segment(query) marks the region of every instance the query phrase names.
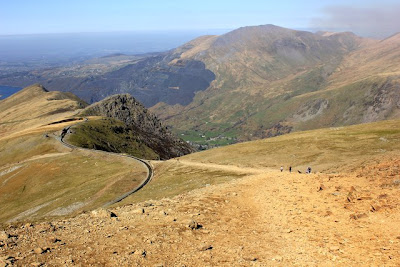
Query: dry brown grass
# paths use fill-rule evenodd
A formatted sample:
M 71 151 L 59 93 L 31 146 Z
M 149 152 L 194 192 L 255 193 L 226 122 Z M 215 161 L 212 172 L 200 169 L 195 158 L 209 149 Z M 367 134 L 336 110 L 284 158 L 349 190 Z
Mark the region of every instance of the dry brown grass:
M 0 205 L 0 222 L 20 220 L 41 220 L 45 217 L 70 215 L 81 211 L 96 208 L 114 199 L 135 187 L 146 178 L 147 170 L 142 164 L 134 160 L 101 153 L 66 148 L 55 138 L 61 129 L 80 120 L 62 122 L 77 112 L 80 102 L 76 97 L 58 92 L 47 92 L 38 84 L 24 89 L 18 93 L 2 101 L 0 107 L 0 183 L 0 202 L 4 204 Z
M 400 151 L 400 120 L 395 120 L 345 127 L 339 127 L 308 131 L 294 133 L 267 139 L 242 143 L 220 148 L 213 149 L 206 151 L 185 156 L 181 159 L 196 162 L 212 163 L 255 168 L 273 168 L 278 169 L 282 164 L 285 168 L 292 166 L 294 170 L 298 169 L 304 172 L 307 166 L 311 166 L 315 171 L 322 172 L 341 172 L 344 168 L 348 169 L 359 165 L 364 161 L 375 156 L 379 156 L 391 151 Z
M 63 146 L 51 135 L 47 138 L 40 134 L 35 134 L 7 140 L 1 142 L 0 165 L 0 200 L 2 204 L 0 210 L 0 222 L 11 220 L 33 220 L 54 215 L 69 215 L 84 210 L 96 208 L 114 199 L 138 185 L 146 176 L 147 172 L 143 165 L 131 159 L 89 151 L 72 150 Z
M 46 92 L 38 85 L 34 85 L 24 89 L 10 97 L 5 99 L 0 102 L 0 138 L 2 138 L 14 135 L 21 131 L 30 131 L 41 126 L 47 125 L 52 122 L 61 120 L 67 118 L 76 114 L 79 106 L 79 101 L 75 98 L 60 92 Z

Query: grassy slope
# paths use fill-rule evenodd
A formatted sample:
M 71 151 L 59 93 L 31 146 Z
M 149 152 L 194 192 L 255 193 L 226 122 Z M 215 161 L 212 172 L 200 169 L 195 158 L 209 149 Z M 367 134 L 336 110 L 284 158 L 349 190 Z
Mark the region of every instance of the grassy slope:
M 345 127 L 324 129 L 293 133 L 273 138 L 237 144 L 196 153 L 182 157 L 178 160 L 172 160 L 156 163 L 155 177 L 151 183 L 138 193 L 121 202 L 124 204 L 172 196 L 211 184 L 218 184 L 248 175 L 255 170 L 267 172 L 272 168 L 277 170 L 283 164 L 287 169 L 290 164 L 294 171 L 299 170 L 303 172 L 310 165 L 316 172 L 335 173 L 349 171 L 368 165 L 370 161 L 385 156 L 389 157 L 394 156 L 399 157 L 400 147 L 400 120 L 395 120 Z M 236 166 L 249 169 L 249 173 L 242 173 L 234 170 Z M 201 163 L 206 163 L 202 167 Z M 216 163 L 218 167 L 213 167 Z
M 42 133 L 23 136 L 0 141 L 0 202 L 4 204 L 0 205 L 0 223 L 12 219 L 35 219 L 51 215 L 62 214 L 66 208 L 72 211 L 80 211 L 98 207 L 122 194 L 142 181 L 146 174 L 146 169 L 140 164 L 127 159 L 110 156 L 99 153 L 85 152 L 67 149 L 52 137 L 44 137 Z M 73 208 L 82 205 L 77 208 Z
M 119 153 L 126 153 L 140 158 L 153 159 L 159 158 L 155 152 L 144 144 L 135 136 L 134 132 L 127 127 L 124 123 L 115 119 L 108 118 L 104 118 L 99 120 L 92 120 L 73 127 L 73 134 L 68 135 L 68 142 L 76 146 L 81 147 Z
M 76 123 L 76 121 L 60 122 L 71 117 L 80 108 L 84 106 L 79 99 L 72 95 L 58 92 L 48 92 L 38 85 L 33 85 L 0 102 L 0 204 L 0 223 L 14 219 L 26 219 L 33 220 L 40 219 L 46 216 L 61 215 L 96 208 L 134 188 L 146 177 L 147 169 L 142 165 L 133 160 L 86 151 L 72 150 L 65 147 L 54 138 L 54 134 L 59 132 L 63 127 Z
M 133 202 L 137 202 L 146 201 L 154 199 L 160 199 L 168 197 L 172 197 L 189 191 L 209 185 L 223 183 L 228 181 L 246 176 L 246 173 L 239 173 L 227 170 L 211 169 L 207 167 L 199 167 L 187 166 L 174 159 L 163 162 L 153 162 L 155 169 L 155 176 L 151 182 L 138 192 L 115 205 L 119 205 L 129 204 Z
M 391 152 L 398 152 L 400 149 L 400 120 L 385 121 L 368 124 L 363 124 L 346 127 L 337 127 L 294 133 L 273 138 L 237 144 L 230 146 L 211 150 L 186 156 L 182 158 L 192 161 L 209 162 L 230 165 L 237 165 L 253 167 L 268 167 L 277 168 L 282 165 L 287 166 L 291 165 L 295 169 L 299 168 L 303 171 L 310 164 L 315 170 L 325 172 L 336 172 L 347 166 L 349 167 L 357 166 L 362 162 L 372 157 L 378 157 L 383 154 Z
M 0 138 L 7 137 L 20 131 L 34 129 L 55 121 L 64 119 L 75 114 L 78 109 L 83 107 L 86 105 L 75 96 L 71 94 L 58 92 L 48 92 L 38 84 L 27 87 L 6 99 L 0 101 Z

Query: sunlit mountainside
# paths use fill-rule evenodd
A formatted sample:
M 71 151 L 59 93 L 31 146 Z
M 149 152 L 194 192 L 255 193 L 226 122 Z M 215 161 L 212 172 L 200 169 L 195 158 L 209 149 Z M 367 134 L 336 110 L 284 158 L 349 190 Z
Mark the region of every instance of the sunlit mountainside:
M 47 92 L 42 86 L 34 85 L 0 103 L 13 103 L 16 110 L 24 106 L 25 113 L 1 122 L 5 134 L 1 136 L 0 195 L 1 201 L 0 262 L 5 264 L 28 265 L 44 264 L 51 265 L 77 264 L 82 265 L 174 265 L 178 264 L 243 265 L 325 265 L 335 262 L 339 265 L 363 264 L 396 266 L 399 262 L 399 201 L 398 196 L 400 163 L 399 156 L 400 120 L 391 120 L 345 127 L 336 127 L 292 133 L 281 136 L 222 147 L 163 161 L 151 161 L 150 165 L 155 176 L 142 189 L 118 202 L 110 202 L 141 183 L 148 171 L 140 162 L 120 155 L 64 146 L 57 137 L 70 125 L 69 141 L 75 136 L 96 144 L 101 150 L 101 144 L 109 144 L 108 149 L 120 149 L 114 139 L 130 137 L 132 129 L 121 120 L 129 102 L 125 95 L 112 97 L 90 107 L 75 97 L 57 92 Z M 97 110 L 96 105 L 102 108 L 113 105 L 112 113 L 121 114 L 113 117 L 81 116 L 92 109 Z M 148 147 L 139 144 L 130 146 L 148 153 Z M 26 127 L 12 128 L 17 121 L 25 121 Z M 152 119 L 143 125 L 149 128 L 156 119 Z M 147 116 L 144 111 L 131 117 Z M 304 174 L 308 167 L 312 168 L 312 174 Z
M 10 85 L 26 85 L 35 82 L 42 82 L 47 88 L 73 92 L 90 103 L 116 93 L 130 93 L 152 110 L 186 140 L 210 146 L 274 136 L 294 131 L 324 127 L 348 125 L 398 117 L 398 104 L 399 40 L 398 34 L 381 41 L 358 37 L 352 33 L 310 32 L 292 30 L 272 25 L 241 28 L 219 36 L 202 36 L 172 51 L 129 59 L 125 57 L 118 62 L 118 55 L 106 59 L 113 64 L 101 68 L 97 74 L 93 72 L 82 75 L 83 68 L 94 68 L 89 63 L 78 72 L 64 72 L 61 68 L 0 77 L 0 83 Z
M 0 203 L 0 223 L 11 222 L 22 220 L 36 220 L 48 217 L 69 215 L 81 211 L 100 207 L 138 186 L 146 176 L 147 167 L 141 162 L 125 156 L 104 152 L 111 152 L 151 159 L 165 159 L 190 153 L 192 149 L 188 144 L 171 134 L 158 119 L 132 97 L 128 95 L 114 96 L 90 106 L 73 94 L 55 91 L 49 92 L 43 86 L 36 84 L 24 89 L 0 102 Z M 60 137 L 63 133 L 68 142 L 87 149 L 76 149 L 61 142 Z M 93 152 L 89 149 L 95 149 L 101 152 Z
M 18 265 L 173 266 L 178 265 L 209 266 L 289 266 L 364 265 L 397 266 L 400 261 L 400 216 L 398 193 L 400 182 L 399 60 L 400 50 L 399 34 L 381 41 L 362 38 L 351 33 L 307 32 L 267 25 L 241 28 L 220 36 L 203 36 L 171 51 L 139 56 L 113 55 L 89 61 L 85 64 L 1 76 L 1 84 L 20 85 L 41 81 L 53 90 L 72 91 L 85 100 L 69 92 L 49 91 L 39 84 L 31 85 L 0 102 L 0 265 Z M 195 142 L 206 148 L 216 145 L 226 146 L 195 153 L 189 142 Z M 178 139 L 170 129 L 188 141 Z

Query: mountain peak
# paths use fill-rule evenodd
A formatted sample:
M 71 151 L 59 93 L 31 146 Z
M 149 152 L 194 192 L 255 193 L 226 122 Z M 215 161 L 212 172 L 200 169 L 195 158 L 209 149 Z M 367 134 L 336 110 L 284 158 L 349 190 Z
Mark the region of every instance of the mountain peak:
M 82 113 L 83 115 L 96 116 L 102 116 L 115 119 L 121 121 L 135 132 L 139 139 L 159 155 L 161 159 L 168 159 L 172 157 L 181 156 L 193 152 L 193 149 L 186 143 L 182 140 L 174 136 L 167 128 L 163 126 L 159 119 L 132 96 L 129 94 L 119 94 L 108 97 L 101 101 L 93 104 L 86 108 Z

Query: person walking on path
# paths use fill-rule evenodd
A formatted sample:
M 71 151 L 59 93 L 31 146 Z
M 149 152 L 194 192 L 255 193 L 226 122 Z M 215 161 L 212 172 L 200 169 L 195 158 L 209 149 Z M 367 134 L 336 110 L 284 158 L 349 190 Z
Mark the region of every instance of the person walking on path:
M 284 170 L 283 166 L 281 166 L 280 171 L 283 172 L 283 168 Z
M 289 168 L 289 172 L 291 173 L 292 169 L 291 165 Z

